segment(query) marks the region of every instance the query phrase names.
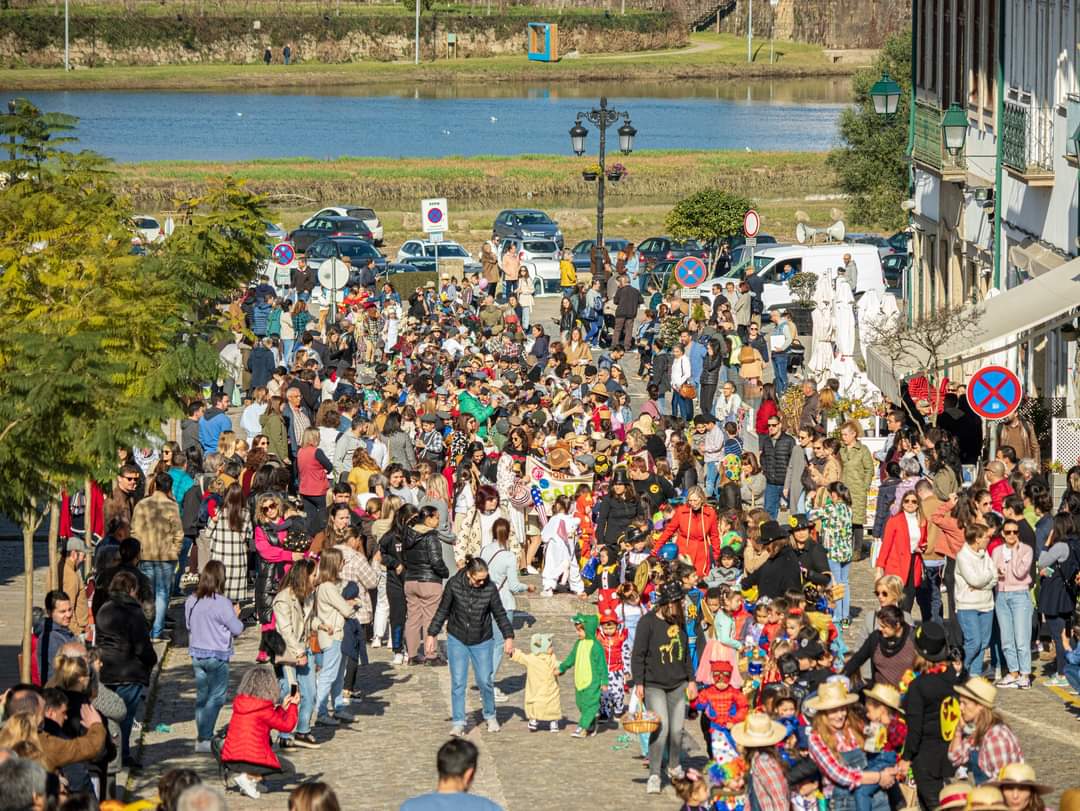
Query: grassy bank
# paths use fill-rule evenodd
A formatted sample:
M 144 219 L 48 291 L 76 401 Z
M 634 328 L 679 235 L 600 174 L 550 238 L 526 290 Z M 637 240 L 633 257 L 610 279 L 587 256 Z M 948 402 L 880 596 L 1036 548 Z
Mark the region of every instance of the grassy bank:
M 448 157 L 433 159 L 353 158 L 318 160 L 311 158 L 270 159 L 236 163 L 158 162 L 119 165 L 121 188 L 141 207 L 169 208 L 176 199 L 198 195 L 208 179 L 229 174 L 245 179 L 251 189 L 267 195 L 273 203 L 288 205 L 317 205 L 342 199 L 376 205 L 412 204 L 424 197 L 438 195 L 471 207 L 507 202 L 557 203 L 595 197 L 595 184 L 582 180 L 581 171 L 590 161 L 586 158 L 554 155 Z M 622 159 L 631 176 L 617 183 L 607 183 L 607 197 L 611 205 L 669 202 L 702 188 L 724 188 L 756 197 L 802 197 L 836 192 L 834 173 L 825 166 L 825 155 L 816 153 L 721 151 L 640 151 Z
M 769 65 L 766 51 L 756 62 L 746 63 L 745 40 L 734 35 L 691 34 L 690 47 L 663 51 L 566 57 L 557 63 L 530 62 L 523 55 L 436 61 L 423 63 L 366 61 L 340 64 L 304 63 L 288 66 L 208 64 L 165 65 L 149 67 L 103 67 L 65 72 L 51 68 L 13 69 L 0 72 L 0 87 L 5 91 L 139 89 L 180 90 L 243 90 L 298 87 L 359 85 L 383 81 L 422 82 L 450 81 L 483 82 L 530 81 L 675 81 L 689 79 L 784 78 L 851 75 L 858 65 L 830 63 L 819 46 L 784 42 L 776 42 L 777 62 Z

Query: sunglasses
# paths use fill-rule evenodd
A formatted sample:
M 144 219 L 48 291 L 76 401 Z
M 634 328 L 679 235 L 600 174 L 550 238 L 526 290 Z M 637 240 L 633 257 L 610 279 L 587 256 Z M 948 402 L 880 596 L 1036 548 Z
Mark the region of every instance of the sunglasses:
M 918 504 L 918 500 L 914 498 L 906 498 L 902 500 L 902 503 L 907 504 Z
M 778 427 L 780 423 L 771 421 L 767 423 L 768 427 Z
M 129 482 L 136 482 L 138 481 L 138 477 L 136 476 L 123 476 L 122 479 Z
M 1003 536 L 1014 536 L 1019 535 L 1019 530 L 1003 530 L 1002 533 Z
M 879 597 L 887 597 L 889 596 L 889 592 L 885 591 L 877 591 L 876 590 L 875 595 Z

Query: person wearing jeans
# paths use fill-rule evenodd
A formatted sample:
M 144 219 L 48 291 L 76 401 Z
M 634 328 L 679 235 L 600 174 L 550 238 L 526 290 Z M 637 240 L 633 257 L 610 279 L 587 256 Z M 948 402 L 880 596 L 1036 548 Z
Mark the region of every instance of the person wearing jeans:
M 435 658 L 437 651 L 437 638 L 445 624 L 447 631 L 447 650 L 451 679 L 452 736 L 462 736 L 465 731 L 465 695 L 470 661 L 473 667 L 474 677 L 481 694 L 484 718 L 489 732 L 498 732 L 500 728 L 496 717 L 495 700 L 492 678 L 493 651 L 492 620 L 497 623 L 504 637 L 503 652 L 508 655 L 513 649 L 513 628 L 507 616 L 496 586 L 490 579 L 488 565 L 481 557 L 471 559 L 446 582 L 438 608 L 427 630 L 425 651 L 428 658 Z
M 343 640 L 345 621 L 354 615 L 359 599 L 347 600 L 342 593 L 346 585 L 340 578 L 344 555 L 339 548 L 323 549 L 319 563 L 313 613 L 311 623 L 312 629 L 317 631 L 318 642 L 321 652 L 318 656 L 319 670 L 317 680 L 315 707 L 318 725 L 335 726 L 342 722 L 348 723 L 355 719 L 343 709 L 344 703 L 341 693 L 343 680 L 341 644 Z
M 997 547 L 991 556 L 998 573 L 995 609 L 1007 673 L 997 682 L 997 686 L 1025 689 L 1030 686 L 1031 666 L 1031 634 L 1033 606 L 1029 592 L 1034 550 L 1020 540 L 1020 525 L 1016 519 L 1005 519 L 1001 531 L 1005 543 Z
M 764 500 L 764 508 L 773 520 L 777 519 L 792 454 L 796 452 L 796 443 L 794 437 L 784 432 L 778 414 L 768 418 L 766 425 L 768 430 L 764 436 L 759 436 L 760 462 L 766 481 Z
M 239 606 L 234 605 L 223 593 L 226 576 L 224 565 L 221 561 L 211 560 L 203 568 L 196 591 L 187 598 L 184 608 L 185 621 L 189 634 L 189 653 L 191 657 L 196 681 L 196 702 L 195 713 L 197 733 L 195 752 L 209 753 L 218 714 L 225 703 L 229 677 L 229 661 L 233 654 L 233 639 L 242 633 L 244 625 L 239 619 Z
M 492 526 L 493 540 L 481 549 L 480 557 L 487 561 L 489 568 L 489 576 L 498 587 L 501 603 L 512 626 L 516 605 L 515 593 L 527 592 L 535 592 L 535 586 L 527 586 L 520 582 L 518 575 L 517 556 L 509 549 L 510 535 L 510 525 L 506 519 L 498 518 Z M 492 620 L 492 629 L 494 643 L 492 653 L 492 681 L 493 685 L 503 658 L 502 647 L 504 639 L 498 623 Z M 506 701 L 506 696 L 498 688 L 494 688 L 494 694 L 497 701 Z
M 154 492 L 135 505 L 132 517 L 131 535 L 141 541 L 140 570 L 152 583 L 155 600 L 155 615 L 150 635 L 154 641 L 163 640 L 166 616 L 184 536 L 183 527 L 178 506 L 172 497 L 172 478 L 167 472 L 157 473 L 154 479 Z
M 693 415 L 693 399 L 682 396 L 679 389 L 684 385 L 693 385 L 692 374 L 692 367 L 690 357 L 686 354 L 682 345 L 677 343 L 672 348 L 673 359 L 671 369 L 671 410 L 673 416 L 681 416 L 684 420 L 689 421 Z
M 837 601 L 834 612 L 834 619 L 845 628 L 850 624 L 849 612 L 850 604 L 849 572 L 854 553 L 851 503 L 848 488 L 840 481 L 828 485 L 825 501 L 821 507 L 810 511 L 808 517 L 811 522 L 821 521 L 820 541 L 825 549 L 834 585 L 844 585 L 843 594 Z
M 646 708 L 659 716 L 660 728 L 649 738 L 649 776 L 646 788 L 648 794 L 660 794 L 662 769 L 665 748 L 668 756 L 668 771 L 671 776 L 683 776 L 681 763 L 683 728 L 686 701 L 696 699 L 697 692 L 686 632 L 681 623 L 683 591 L 679 583 L 669 582 L 661 586 L 654 609 L 639 619 L 631 657 L 631 673 L 637 699 L 644 702 Z
M 956 593 L 957 617 L 963 637 L 964 667 L 972 677 L 982 675 L 984 653 L 990 644 L 994 612 L 994 587 L 998 581 L 998 570 L 986 549 L 993 532 L 984 524 L 974 524 L 966 527 L 964 531 L 965 544 L 956 555 Z

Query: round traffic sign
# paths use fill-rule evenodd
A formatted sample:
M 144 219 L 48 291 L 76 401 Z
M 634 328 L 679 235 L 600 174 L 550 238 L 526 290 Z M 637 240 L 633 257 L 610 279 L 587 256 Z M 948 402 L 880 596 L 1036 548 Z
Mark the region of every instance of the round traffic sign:
M 760 218 L 755 209 L 749 209 L 744 216 L 743 228 L 745 237 L 754 237 L 758 234 L 760 226 Z
M 282 266 L 286 266 L 292 263 L 295 257 L 295 251 L 292 245 L 286 242 L 282 242 L 275 245 L 271 252 L 276 263 Z
M 1001 419 L 1009 416 L 1019 407 L 1023 394 L 1022 385 L 1017 375 L 1005 367 L 993 365 L 978 370 L 969 381 L 967 388 L 968 403 L 977 414 L 985 419 Z
M 435 224 L 441 223 L 444 217 L 443 211 L 437 207 L 431 207 L 427 213 L 427 218 L 430 223 Z
M 696 256 L 686 256 L 675 265 L 675 276 L 677 281 L 682 287 L 691 288 L 699 286 L 707 278 L 707 269 L 704 261 Z
M 322 263 L 317 273 L 320 284 L 324 289 L 339 290 L 344 289 L 348 281 L 349 275 L 349 271 L 345 264 L 336 258 L 332 258 Z

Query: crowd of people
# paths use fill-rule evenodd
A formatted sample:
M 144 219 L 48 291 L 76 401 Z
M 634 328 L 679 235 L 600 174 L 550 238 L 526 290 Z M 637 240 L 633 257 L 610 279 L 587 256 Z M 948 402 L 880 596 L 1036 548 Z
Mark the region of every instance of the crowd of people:
M 1016 418 L 1003 426 L 995 457 L 973 467 L 970 415 L 959 392 L 880 406 L 888 436 L 877 455 L 862 441 L 863 423 L 836 418 L 837 381 L 788 380 L 795 328 L 787 312 L 763 319 L 755 280 L 717 285 L 708 310 L 658 291 L 656 282 L 625 257 L 585 286 L 564 266 L 559 309 L 548 326 L 498 262 L 476 277 L 428 283 L 402 297 L 392 284 L 359 274 L 338 307 L 320 306 L 314 278 L 302 262 L 282 279 L 264 278 L 230 304 L 225 315 L 234 336 L 220 349 L 224 375 L 190 403 L 175 440 L 120 451 L 115 481 L 63 498 L 61 567 L 35 623 L 30 680 L 6 691 L 0 733 L 0 784 L 30 787 L 13 801 L 0 790 L 0 809 L 107 807 L 119 768 L 141 769 L 131 738 L 162 644 L 186 639 L 195 687 L 193 752 L 216 759 L 229 784 L 253 799 L 296 774 L 290 750 L 320 748 L 328 731 L 353 723 L 352 704 L 368 692 L 369 649 L 387 647 L 396 668 L 449 667 L 452 738 L 438 754 L 439 790 L 406 803 L 407 810 L 495 807 L 467 792 L 478 762 L 465 705 L 471 665 L 486 733 L 498 733 L 497 704 L 513 699 L 495 685 L 508 660 L 526 673 L 523 707 L 530 733 L 563 729 L 561 690 L 572 687 L 577 711 L 569 736 L 584 739 L 624 722 L 648 771 L 646 792 L 659 795 L 667 780 L 688 809 L 876 809 L 909 807 L 1041 811 L 1046 790 L 1024 759 L 1021 741 L 996 710 L 999 689 L 1029 689 L 1038 681 L 1080 692 L 1080 654 L 1074 617 L 1080 573 L 1080 467 L 1070 470 L 1068 492 L 1054 505 L 1030 429 Z M 516 596 L 567 600 L 576 635 L 564 649 L 547 633 L 516 639 Z M 183 769 L 162 778 L 159 808 L 224 808 L 220 793 Z M 307 782 L 290 796 L 289 808 L 331 811 L 339 806 L 329 786 Z M 874 571 L 873 611 L 852 611 L 851 566 L 860 560 Z M 236 638 L 258 634 L 259 652 L 230 696 Z M 696 721 L 708 759 L 705 768 L 690 769 L 685 746 Z M 635 366 L 645 397 L 630 397 Z

